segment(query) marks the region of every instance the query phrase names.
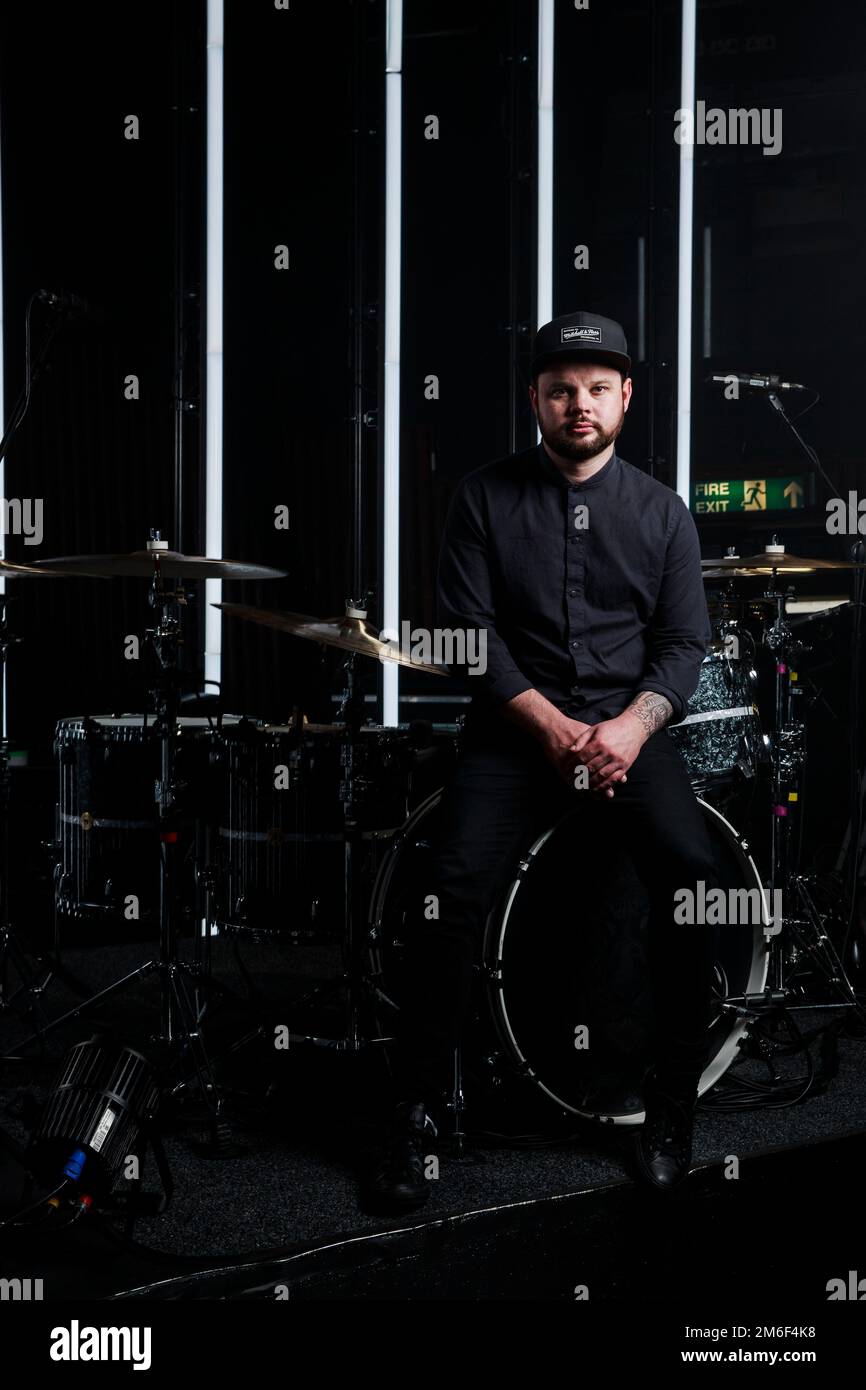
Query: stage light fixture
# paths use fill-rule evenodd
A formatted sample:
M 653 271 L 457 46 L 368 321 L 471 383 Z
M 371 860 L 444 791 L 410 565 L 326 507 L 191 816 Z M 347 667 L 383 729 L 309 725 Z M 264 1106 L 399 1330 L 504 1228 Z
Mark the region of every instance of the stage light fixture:
M 91 1196 L 110 1191 L 129 1156 L 140 1152 L 140 1135 L 149 1125 L 158 1107 L 160 1093 L 153 1065 L 139 1052 L 96 1035 L 73 1046 L 67 1054 L 30 1142 L 28 1160 L 32 1172 L 49 1185 L 63 1178 Z

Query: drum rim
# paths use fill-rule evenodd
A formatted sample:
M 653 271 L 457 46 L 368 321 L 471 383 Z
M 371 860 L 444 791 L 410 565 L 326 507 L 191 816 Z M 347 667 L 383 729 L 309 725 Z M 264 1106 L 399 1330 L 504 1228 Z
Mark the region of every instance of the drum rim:
M 544 845 L 571 812 L 567 813 L 537 836 L 529 848 L 518 858 L 516 875 L 501 892 L 485 923 L 480 960 L 486 984 L 484 990 L 491 1021 L 512 1065 L 562 1110 L 597 1122 L 624 1127 L 642 1124 L 645 1112 L 612 1115 L 579 1109 L 555 1094 L 531 1070 L 513 1034 L 503 1035 L 501 1013 L 505 1011 L 504 996 L 497 966 L 508 915 L 517 892 Z M 391 841 L 376 873 L 367 914 L 368 943 L 376 973 L 382 978 L 381 934 L 390 887 L 404 851 L 421 822 L 441 803 L 446 788 L 440 787 L 419 803 Z M 755 926 L 748 991 L 759 992 L 764 988 L 769 966 L 767 927 L 769 922 L 761 877 L 744 839 L 729 820 L 718 809 L 696 793 L 696 799 L 704 812 L 717 824 L 744 871 L 744 882 L 752 878 L 761 892 L 762 922 Z M 703 1071 L 698 1090 L 700 1096 L 710 1089 L 731 1066 L 748 1023 L 741 1019 L 734 1023 L 715 1056 Z
M 519 858 L 516 876 L 503 890 L 487 919 L 485 926 L 481 957 L 489 1009 L 500 1041 L 518 1072 L 529 1080 L 561 1109 L 588 1119 L 623 1127 L 641 1125 L 645 1117 L 644 1111 L 627 1114 L 607 1114 L 581 1109 L 554 1093 L 540 1078 L 522 1052 L 509 1021 L 499 965 L 508 921 L 516 897 L 544 845 L 573 812 L 568 812 L 537 837 L 529 849 Z M 764 988 L 768 971 L 767 930 L 770 924 L 761 877 L 752 857 L 744 847 L 746 843 L 732 824 L 716 807 L 696 796 L 703 811 L 714 817 L 742 866 L 751 873 L 760 892 L 762 923 L 755 924 L 751 965 L 746 992 L 755 994 Z M 747 1028 L 747 1020 L 741 1019 L 734 1024 L 715 1056 L 706 1066 L 698 1087 L 698 1096 L 702 1095 L 714 1085 L 732 1064 L 740 1041 Z
M 55 742 L 70 734 L 86 736 L 91 733 L 127 730 L 152 732 L 157 716 L 149 711 L 146 716 L 140 713 L 116 715 L 102 713 L 67 716 L 57 719 L 55 727 Z M 225 714 L 216 719 L 201 715 L 178 715 L 176 723 L 181 732 L 199 729 L 208 733 L 219 733 L 223 727 L 234 728 L 245 721 L 246 717 L 233 714 Z

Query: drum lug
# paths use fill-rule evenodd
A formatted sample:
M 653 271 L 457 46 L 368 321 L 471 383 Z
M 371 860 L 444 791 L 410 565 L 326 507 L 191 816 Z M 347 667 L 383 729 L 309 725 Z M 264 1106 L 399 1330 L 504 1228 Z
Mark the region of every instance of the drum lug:
M 739 841 L 740 848 L 744 852 L 748 852 L 749 848 L 749 842 L 744 838 Z

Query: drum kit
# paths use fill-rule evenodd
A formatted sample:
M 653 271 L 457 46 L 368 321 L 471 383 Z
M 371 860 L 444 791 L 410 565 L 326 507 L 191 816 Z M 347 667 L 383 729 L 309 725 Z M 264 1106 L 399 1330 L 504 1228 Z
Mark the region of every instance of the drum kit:
M 209 1000 L 232 992 L 214 979 L 211 938 L 289 946 L 328 941 L 339 947 L 340 969 L 306 999 L 340 998 L 342 1023 L 338 1036 L 291 1023 L 290 1043 L 352 1052 L 389 1043 L 400 1006 L 401 977 L 448 775 L 460 753 L 460 725 L 424 721 L 386 728 L 366 720 L 358 658 L 395 661 L 437 678 L 449 674 L 385 642 L 367 619 L 367 598 L 353 600 L 331 620 L 222 602 L 225 615 L 344 652 L 337 719 L 333 724 L 311 724 L 299 709 L 285 725 L 223 712 L 211 696 L 192 714 L 183 712 L 178 656 L 188 583 L 208 578 L 233 580 L 278 578 L 282 571 L 259 565 L 178 554 L 153 532 L 144 551 L 62 557 L 27 566 L 1 563 L 5 578 L 137 576 L 146 581 L 155 620 L 147 635 L 156 671 L 145 712 L 60 718 L 55 735 L 57 778 L 55 865 L 56 947 L 76 922 L 100 923 L 122 940 L 132 920 L 157 943 L 152 959 L 35 1031 L 18 1049 L 149 975 L 160 981 L 159 1026 L 151 1041 L 165 1045 L 181 1077 L 171 1094 L 197 1083 L 216 1129 L 223 1123 L 224 1099 L 204 1039 Z M 703 561 L 713 635 L 686 718 L 670 731 L 687 765 L 715 850 L 721 887 L 759 891 L 762 920 L 724 933 L 717 946 L 714 1011 L 701 1094 L 717 1083 L 745 1045 L 755 1021 L 773 1010 L 821 1007 L 863 1010 L 797 859 L 806 747 L 798 666 L 809 657 L 807 619 L 794 616 L 788 581 L 820 570 L 857 571 L 855 564 L 792 556 L 774 540 L 762 553 Z M 604 931 L 591 931 L 565 889 L 573 851 L 567 817 L 541 834 L 510 867 L 504 892 L 487 922 L 480 956 L 475 1020 L 456 1062 L 452 1107 L 455 1135 L 462 1136 L 464 1063 L 495 1087 L 505 1076 L 545 1097 L 559 1112 L 625 1126 L 641 1121 L 641 1108 L 597 1099 L 600 1089 L 574 1051 L 575 1020 L 595 1014 L 610 1057 L 643 1055 L 648 1035 L 641 1021 L 647 971 L 640 966 L 644 909 L 625 863 L 607 880 L 621 885 L 603 902 Z M 7 992 L 6 964 L 21 966 L 24 953 L 6 919 L 0 944 L 0 1007 L 24 996 L 30 1011 L 48 981 L 29 978 L 14 996 Z M 767 826 L 767 873 L 763 876 L 733 818 L 743 791 Z M 761 668 L 772 677 L 773 709 L 758 707 Z M 835 624 L 851 603 L 831 601 L 822 615 Z M 184 958 L 180 942 L 187 932 L 194 939 L 193 959 Z M 782 919 L 767 910 L 781 891 Z

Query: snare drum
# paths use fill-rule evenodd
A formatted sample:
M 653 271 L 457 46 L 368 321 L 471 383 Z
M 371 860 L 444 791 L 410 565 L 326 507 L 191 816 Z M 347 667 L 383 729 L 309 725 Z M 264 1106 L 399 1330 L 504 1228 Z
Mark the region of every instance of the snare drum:
M 699 791 L 729 786 L 745 778 L 754 778 L 760 761 L 765 757 L 765 745 L 756 697 L 756 675 L 749 661 L 729 655 L 723 643 L 715 643 L 702 663 L 697 690 L 689 702 L 687 716 L 678 724 L 669 726 L 669 732 L 687 765 L 693 785 Z

